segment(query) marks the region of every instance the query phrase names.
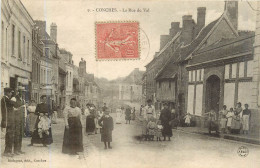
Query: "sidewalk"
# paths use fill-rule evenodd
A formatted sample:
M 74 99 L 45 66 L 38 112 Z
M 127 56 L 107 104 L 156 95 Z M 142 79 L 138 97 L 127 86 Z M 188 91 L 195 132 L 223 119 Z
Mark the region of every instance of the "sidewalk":
M 178 126 L 177 131 L 187 132 L 188 133 L 193 133 L 205 135 L 214 137 L 218 138 L 222 138 L 231 140 L 243 142 L 248 143 L 260 145 L 260 138 L 259 134 L 251 134 L 249 133 L 248 135 L 240 134 L 230 134 L 216 135 L 214 130 L 213 132 L 212 130 L 211 136 L 208 132 L 208 130 L 207 128 L 195 127 L 179 127 Z

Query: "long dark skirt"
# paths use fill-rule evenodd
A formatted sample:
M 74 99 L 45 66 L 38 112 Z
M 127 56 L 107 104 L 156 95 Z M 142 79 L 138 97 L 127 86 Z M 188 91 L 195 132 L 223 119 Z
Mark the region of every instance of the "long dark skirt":
M 101 142 L 112 142 L 112 131 L 110 130 L 105 129 L 101 128 Z
M 172 126 L 170 124 L 166 123 L 164 125 L 163 123 L 162 135 L 164 136 L 171 137 L 172 135 Z
M 94 116 L 87 116 L 86 121 L 86 131 L 87 133 L 91 133 L 95 131 L 96 126 L 95 125 L 95 120 Z
M 42 138 L 40 138 L 38 131 L 38 124 L 40 121 L 38 116 L 35 124 L 35 129 L 32 135 L 31 143 L 34 144 L 42 144 L 49 145 L 53 143 L 52 132 L 51 128 L 49 128 L 49 135 L 48 135 L 44 133 L 43 134 Z
M 65 153 L 70 153 L 83 152 L 83 142 L 82 129 L 82 125 L 80 119 L 77 117 L 71 117 L 68 119 L 69 129 L 67 129 L 65 128 L 63 141 L 62 152 Z

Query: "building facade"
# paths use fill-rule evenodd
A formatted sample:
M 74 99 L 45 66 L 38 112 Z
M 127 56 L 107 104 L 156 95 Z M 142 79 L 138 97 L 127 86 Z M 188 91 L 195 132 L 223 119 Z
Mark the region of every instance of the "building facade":
M 5 87 L 10 87 L 16 90 L 18 86 L 24 86 L 27 92 L 26 97 L 28 101 L 30 98 L 31 82 L 32 60 L 32 39 L 33 19 L 23 5 L 19 0 L 10 1 L 6 0 L 2 0 L 1 3 L 1 19 L 2 24 L 1 31 L 2 35 L 1 52 L 2 57 L 1 62 L 1 70 L 2 74 L 1 83 L 1 90 Z M 12 6 L 12 8 L 9 7 Z
M 37 102 L 38 104 L 40 101 L 40 97 L 39 93 L 42 91 L 40 91 L 41 77 L 41 60 L 43 56 L 43 45 L 42 45 L 40 40 L 39 39 L 39 28 L 35 26 L 34 27 L 32 35 L 32 77 L 32 87 L 31 98 Z
M 142 79 L 144 72 L 139 70 L 138 68 L 134 68 L 136 69 L 134 70 L 121 82 L 120 83 L 118 87 L 119 87 L 119 100 L 122 101 L 139 102 L 143 101 L 142 100 Z
M 72 57 L 73 55 L 68 51 L 64 49 L 60 49 L 60 56 L 62 60 L 63 58 L 65 63 L 66 79 L 66 105 L 69 106 L 70 99 L 72 98 L 73 90 L 73 78 L 74 66 L 72 62 Z

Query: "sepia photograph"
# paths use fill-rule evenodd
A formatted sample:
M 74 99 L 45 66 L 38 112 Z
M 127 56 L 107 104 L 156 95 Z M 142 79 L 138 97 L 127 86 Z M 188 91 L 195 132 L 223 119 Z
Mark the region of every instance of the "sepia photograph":
M 1 32 L 0 37 L 1 73 L 0 152 L 0 167 L 5 168 L 132 168 L 221 168 L 225 167 L 246 168 L 260 168 L 260 1 L 254 0 L 96 0 L 1 0 Z

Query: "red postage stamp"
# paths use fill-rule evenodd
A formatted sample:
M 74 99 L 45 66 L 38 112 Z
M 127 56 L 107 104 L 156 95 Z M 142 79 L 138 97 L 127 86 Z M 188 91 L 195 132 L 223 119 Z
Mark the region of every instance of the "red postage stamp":
M 96 56 L 97 60 L 101 60 L 130 59 L 138 59 L 140 54 L 139 53 L 139 23 L 137 22 L 96 22 Z

